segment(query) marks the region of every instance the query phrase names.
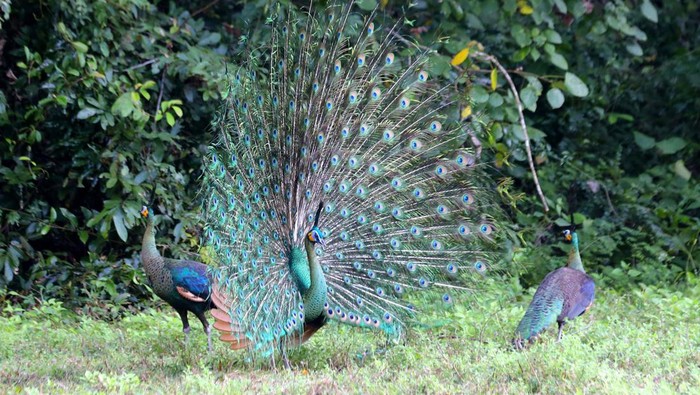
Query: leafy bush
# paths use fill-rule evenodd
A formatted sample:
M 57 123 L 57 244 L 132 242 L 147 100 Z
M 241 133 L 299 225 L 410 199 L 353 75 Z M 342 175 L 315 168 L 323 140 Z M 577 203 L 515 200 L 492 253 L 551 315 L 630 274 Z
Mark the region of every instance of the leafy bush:
M 82 311 L 112 316 L 150 295 L 138 258 L 142 225 L 137 212 L 155 190 L 157 212 L 161 215 L 159 244 L 172 257 L 195 257 L 199 244 L 197 181 L 202 152 L 210 139 L 210 122 L 219 107 L 219 90 L 229 64 L 234 68 L 244 48 L 253 47 L 263 40 L 257 27 L 288 2 L 259 1 L 254 3 L 196 1 L 186 6 L 174 1 L 123 0 L 108 2 L 69 1 L 15 2 L 0 0 L 0 89 L 0 262 L 0 289 L 17 291 L 3 297 L 30 305 L 37 298 L 55 297 Z M 697 270 L 699 217 L 697 197 L 698 144 L 696 140 L 700 103 L 696 94 L 700 81 L 697 74 L 699 10 L 695 3 L 641 1 L 517 0 L 477 0 L 416 1 L 413 7 L 381 0 L 379 16 L 387 27 L 403 19 L 402 31 L 419 45 L 434 49 L 430 73 L 453 82 L 471 118 L 501 188 L 516 234 L 514 258 L 525 264 L 524 285 L 536 284 L 546 272 L 561 264 L 564 244 L 552 244 L 556 236 L 542 237 L 554 221 L 563 219 L 573 209 L 585 223 L 582 238 L 586 267 L 618 286 L 676 280 Z M 528 168 L 516 98 L 504 73 L 487 56 L 494 55 L 509 73 L 523 107 L 542 186 L 553 212 L 543 215 Z M 357 3 L 364 11 L 376 7 L 377 1 L 364 0 Z M 577 200 L 565 198 L 575 184 Z

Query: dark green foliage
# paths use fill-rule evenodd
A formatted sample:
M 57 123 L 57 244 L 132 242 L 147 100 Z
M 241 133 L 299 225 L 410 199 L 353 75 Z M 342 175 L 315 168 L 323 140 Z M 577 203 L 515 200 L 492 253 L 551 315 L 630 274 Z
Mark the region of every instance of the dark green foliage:
M 122 0 L 117 2 L 0 0 L 0 291 L 5 299 L 9 290 L 42 298 L 54 296 L 88 312 L 113 315 L 149 295 L 138 257 L 138 210 L 158 179 L 157 195 L 167 211 L 163 215 L 171 257 L 193 258 L 198 246 L 200 217 L 196 192 L 203 145 L 210 141 L 209 121 L 219 106 L 218 93 L 227 62 L 237 63 L 240 42 L 255 46 L 261 39 L 258 27 L 274 2 L 264 0 L 253 3 L 197 1 L 186 4 L 174 1 Z M 494 177 L 513 177 L 503 192 L 512 205 L 513 231 L 520 235 L 513 257 L 526 265 L 525 285 L 534 285 L 559 264 L 554 257 L 567 248 L 552 244 L 546 228 L 568 205 L 562 197 L 573 183 L 580 186 L 576 210 L 585 220 L 581 246 L 590 272 L 600 274 L 600 285 L 620 286 L 678 280 L 698 271 L 700 220 L 697 131 L 700 117 L 698 59 L 700 11 L 696 2 L 542 0 L 534 1 L 430 0 L 409 8 L 391 0 L 380 14 L 389 23 L 407 13 L 405 31 L 419 43 L 436 49 L 431 72 L 455 80 L 457 88 L 472 104 L 485 155 L 495 157 Z M 554 212 L 543 215 L 529 174 L 514 101 L 500 72 L 496 91 L 491 91 L 489 77 L 492 65 L 469 57 L 458 72 L 448 61 L 472 40 L 478 41 L 510 71 L 524 106 L 542 186 Z M 35 298 L 11 298 L 31 305 Z M 363 1 L 362 8 L 371 8 L 377 2 Z

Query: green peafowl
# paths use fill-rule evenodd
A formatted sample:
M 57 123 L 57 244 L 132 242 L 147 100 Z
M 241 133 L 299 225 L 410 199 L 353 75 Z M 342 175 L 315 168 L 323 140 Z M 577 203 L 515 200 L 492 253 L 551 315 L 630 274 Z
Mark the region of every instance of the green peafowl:
M 201 322 L 208 337 L 208 348 L 211 352 L 212 345 L 211 340 L 211 329 L 204 313 L 212 308 L 210 295 L 211 289 L 211 283 L 206 265 L 195 261 L 171 259 L 162 257 L 156 247 L 154 221 L 152 212 L 145 206 L 141 210 L 141 216 L 147 220 L 147 226 L 142 241 L 141 259 L 145 270 L 155 293 L 175 309 L 181 318 L 186 339 L 188 339 L 190 330 L 187 314 L 192 311 Z
M 543 331 L 554 322 L 558 322 L 558 332 L 557 341 L 561 340 L 563 327 L 566 319 L 571 320 L 585 313 L 591 307 L 594 298 L 595 286 L 593 279 L 585 273 L 579 251 L 579 242 L 572 214 L 570 227 L 563 231 L 566 239 L 572 243 L 566 267 L 563 267 L 549 273 L 539 286 L 524 316 L 517 327 L 516 336 L 513 342 L 516 349 L 523 349 L 525 340 L 532 342 Z
M 419 303 L 429 299 L 438 306 L 456 303 L 458 297 L 477 294 L 487 271 L 498 271 L 500 266 L 494 256 L 497 205 L 473 151 L 465 146 L 468 136 L 457 119 L 458 105 L 448 94 L 449 87 L 440 87 L 429 78 L 428 53 L 408 48 L 397 48 L 397 26 L 380 29 L 371 16 L 365 19 L 351 12 L 352 2 L 329 7 L 324 14 L 277 22 L 269 31 L 269 44 L 250 53 L 250 62 L 233 74 L 222 114 L 213 124 L 217 135 L 204 161 L 202 194 L 205 226 L 203 243 L 221 265 L 212 271 L 215 327 L 233 349 L 247 349 L 254 355 L 269 355 L 303 343 L 330 320 L 361 327 L 376 328 L 397 337 L 421 310 Z M 424 291 L 421 298 L 412 298 L 412 291 Z

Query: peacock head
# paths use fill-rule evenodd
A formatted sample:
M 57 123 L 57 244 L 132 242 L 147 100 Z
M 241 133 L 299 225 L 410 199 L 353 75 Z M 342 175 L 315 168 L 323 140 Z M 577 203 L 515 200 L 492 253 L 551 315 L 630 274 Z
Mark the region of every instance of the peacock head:
M 326 244 L 321 231 L 317 226 L 315 226 L 307 233 L 307 237 L 310 242 L 314 244 L 319 243 L 325 248 Z
M 143 219 L 148 219 L 150 215 L 150 211 L 148 207 L 146 206 L 142 206 L 140 213 Z
M 566 228 L 563 232 L 565 239 L 570 242 L 571 240 L 572 242 L 573 234 L 574 232 L 575 234 L 575 230 L 567 229 Z
M 575 222 L 573 214 L 571 214 L 570 224 L 565 228 L 564 229 L 562 233 L 563 233 L 564 237 L 568 242 L 572 242 L 576 236 L 576 228 L 577 224 Z
M 311 230 L 307 234 L 307 239 L 313 244 L 320 243 L 325 249 L 326 245 L 322 232 L 318 226 L 320 215 L 324 206 L 322 200 L 319 204 L 315 217 L 314 225 Z

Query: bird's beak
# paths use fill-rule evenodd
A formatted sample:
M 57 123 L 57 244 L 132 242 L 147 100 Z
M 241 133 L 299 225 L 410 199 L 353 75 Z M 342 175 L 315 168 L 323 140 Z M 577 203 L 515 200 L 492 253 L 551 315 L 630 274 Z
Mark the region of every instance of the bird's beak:
M 567 241 L 571 241 L 572 239 L 572 237 L 570 233 L 569 235 L 565 235 L 567 236 L 565 237 Z

